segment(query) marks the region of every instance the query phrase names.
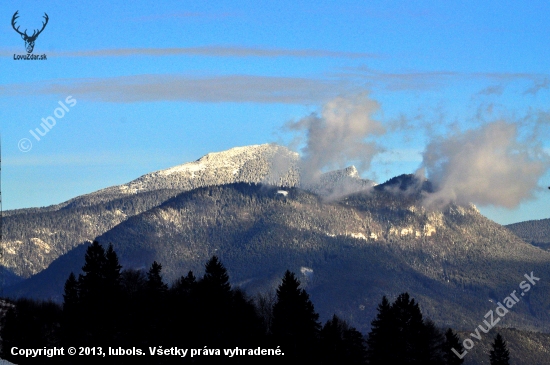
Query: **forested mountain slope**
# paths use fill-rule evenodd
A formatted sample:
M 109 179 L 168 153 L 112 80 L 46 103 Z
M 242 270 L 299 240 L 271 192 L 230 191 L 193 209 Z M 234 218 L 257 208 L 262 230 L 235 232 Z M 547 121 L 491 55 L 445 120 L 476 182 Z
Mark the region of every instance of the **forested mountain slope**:
M 89 194 L 77 197 L 61 204 L 42 208 L 22 209 L 4 212 L 3 227 L 4 255 L 1 262 L 8 271 L 24 278 L 42 271 L 55 259 L 77 245 L 90 241 L 129 218 L 157 206 L 180 193 L 200 187 L 226 184 L 237 182 L 261 182 L 283 186 L 295 186 L 300 183 L 297 154 L 281 146 L 269 144 L 233 148 L 226 151 L 207 154 L 196 161 L 144 175 L 126 184 L 111 187 Z M 372 187 L 373 183 L 368 180 L 361 179 L 354 166 L 344 170 L 334 171 L 321 176 L 320 183 L 306 188 L 326 195 Z
M 534 220 L 521 222 L 504 226 L 512 231 L 512 232 L 525 241 L 546 250 L 550 250 L 550 218 L 548 219 Z
M 125 268 L 148 268 L 154 259 L 162 264 L 165 278 L 169 282 L 191 270 L 201 273 L 203 263 L 214 254 L 219 256 L 229 271 L 232 283 L 242 286 L 250 293 L 269 290 L 275 286 L 285 270 L 289 269 L 299 274 L 321 315 L 326 316 L 336 312 L 364 332 L 368 328 L 382 295 L 394 296 L 406 290 L 421 302 L 424 314 L 442 325 L 467 330 L 473 329 L 483 320 L 483 316 L 513 291 L 520 291 L 518 285 L 525 280 L 524 274 L 534 272 L 534 276 L 541 278 L 498 325 L 534 330 L 550 330 L 550 284 L 546 278 L 550 277 L 550 253 L 529 245 L 503 227 L 482 216 L 474 206 L 450 206 L 443 211 L 427 211 L 421 205 L 421 194 L 430 188 L 428 184 L 411 184 L 411 175 L 397 178 L 367 191 L 329 202 L 319 196 L 297 188 L 284 188 L 242 183 L 201 188 L 182 193 L 158 206 L 131 217 L 97 238 L 103 245 L 112 242 Z M 48 269 L 13 289 L 12 294 L 60 298 L 64 281 L 71 270 L 77 270 L 82 264 L 82 247 L 54 262 Z

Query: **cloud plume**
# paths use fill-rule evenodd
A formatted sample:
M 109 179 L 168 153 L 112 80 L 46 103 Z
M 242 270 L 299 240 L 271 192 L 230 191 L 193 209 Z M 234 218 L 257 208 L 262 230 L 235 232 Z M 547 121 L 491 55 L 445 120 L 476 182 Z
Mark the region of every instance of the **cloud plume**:
M 373 119 L 373 114 L 378 110 L 379 106 L 377 102 L 369 98 L 366 92 L 349 98 L 338 97 L 326 103 L 323 108 L 320 117 L 316 112 L 295 122 L 287 123 L 286 128 L 291 131 L 299 133 L 305 140 L 305 145 L 302 149 L 302 156 L 300 168 L 302 181 L 307 184 L 316 181 L 324 169 L 341 168 L 352 162 L 356 164 L 362 169 L 368 169 L 373 157 L 382 150 L 376 142 L 366 140 L 372 136 L 384 134 L 386 130 L 379 122 Z
M 524 141 L 520 139 L 517 125 L 501 121 L 497 121 L 473 130 L 455 134 L 442 139 L 432 140 L 427 146 L 423 154 L 422 168 L 417 173 L 425 172 L 436 189 L 435 193 L 425 195 L 425 205 L 440 208 L 451 202 L 462 204 L 472 202 L 476 204 L 514 208 L 522 201 L 531 198 L 540 177 L 550 166 L 550 158 L 534 140 Z

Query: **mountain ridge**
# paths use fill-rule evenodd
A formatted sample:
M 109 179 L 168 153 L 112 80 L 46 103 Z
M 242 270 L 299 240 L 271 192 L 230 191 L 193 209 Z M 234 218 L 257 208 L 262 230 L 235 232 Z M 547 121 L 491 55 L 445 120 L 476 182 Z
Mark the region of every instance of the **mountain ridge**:
M 510 224 L 504 226 L 526 242 L 543 249 L 550 251 L 550 218 L 546 218 L 548 219 L 532 220 Z
M 102 189 L 70 199 L 65 202 L 47 207 L 19 209 L 4 212 L 4 255 L 2 262 L 4 267 L 22 277 L 28 277 L 43 270 L 57 257 L 83 242 L 88 242 L 132 216 L 159 205 L 180 193 L 204 186 L 219 185 L 238 182 L 263 183 L 289 187 L 300 185 L 299 155 L 285 147 L 274 144 L 263 144 L 233 148 L 226 151 L 209 153 L 194 161 L 143 175 L 127 183 Z M 358 174 L 348 174 L 355 167 L 349 167 L 343 172 L 334 171 L 321 175 L 320 179 L 326 179 L 321 190 L 317 184 L 305 187 L 318 193 L 332 196 L 351 192 L 372 187 L 373 182 L 361 178 Z
M 4 221 L 6 243 L 3 265 L 18 275 L 29 278 L 4 289 L 6 294 L 49 298 L 60 301 L 64 282 L 71 271 L 80 271 L 85 249 L 94 238 L 104 244 L 113 243 L 125 268 L 145 269 L 155 260 L 162 263 L 165 277 L 169 282 L 190 270 L 201 272 L 203 263 L 213 254 L 219 255 L 230 272 L 232 282 L 252 293 L 272 290 L 286 269 L 297 273 L 323 315 L 337 313 L 363 331 L 369 328 L 376 307 L 382 295 L 395 296 L 407 290 L 422 302 L 424 313 L 440 324 L 466 330 L 475 327 L 486 312 L 513 290 L 527 272 L 550 278 L 550 254 L 522 240 L 511 231 L 481 215 L 475 206 L 451 204 L 440 210 L 430 210 L 423 206 L 423 197 L 433 191 L 432 183 L 415 175 L 400 175 L 380 184 L 361 178 L 354 166 L 320 175 L 315 183 L 301 184 L 298 155 L 281 146 L 255 145 L 206 155 L 194 161 L 144 175 L 130 182 L 74 198 L 58 206 L 8 214 Z M 550 284 L 542 280 L 502 325 L 537 331 L 550 331 Z
M 236 182 L 228 185 L 205 187 L 182 193 L 158 206 L 133 216 L 96 238 L 103 245 L 112 243 L 124 268 L 146 269 L 153 260 L 162 263 L 164 276 L 169 283 L 190 270 L 200 273 L 206 260 L 215 253 L 229 270 L 232 281 L 252 293 L 271 290 L 287 268 L 299 274 L 323 316 L 337 313 L 363 331 L 367 329 L 382 295 L 394 296 L 407 290 L 422 303 L 424 313 L 439 323 L 461 329 L 475 328 L 483 315 L 523 280 L 523 274 L 533 271 L 541 277 L 549 277 L 550 254 L 528 244 L 503 227 L 482 216 L 474 206 L 450 206 L 442 212 L 434 212 L 423 209 L 418 194 L 390 189 L 371 190 L 328 202 L 318 195 L 298 188 L 285 188 Z M 60 301 L 64 281 L 71 271 L 81 267 L 85 245 L 80 245 L 42 272 L 28 280 L 20 287 L 19 294 L 37 293 Z M 537 331 L 550 331 L 550 319 L 545 308 L 550 306 L 550 284 L 542 281 L 502 325 Z M 55 289 L 50 290 L 55 276 Z

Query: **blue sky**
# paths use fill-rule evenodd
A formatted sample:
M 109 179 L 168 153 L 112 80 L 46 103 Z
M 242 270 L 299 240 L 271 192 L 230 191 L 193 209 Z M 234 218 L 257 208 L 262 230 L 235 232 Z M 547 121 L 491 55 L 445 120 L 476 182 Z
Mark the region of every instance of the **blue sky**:
M 324 105 L 335 98 L 365 93 L 380 106 L 372 116 L 386 128 L 386 134 L 370 137 L 381 146 L 380 153 L 367 157 L 371 167 L 361 172 L 362 176 L 381 182 L 401 173 L 412 173 L 421 167 L 426 146 L 447 136 L 501 120 L 519 127 L 519 141 L 549 151 L 550 75 L 550 2 L 490 1 L 481 2 L 403 1 L 229 1 L 210 2 L 134 1 L 131 5 L 102 1 L 81 1 L 68 5 L 66 1 L 11 1 L 0 8 L 0 131 L 2 135 L 2 181 L 4 209 L 50 205 L 112 185 L 125 183 L 146 173 L 194 160 L 209 152 L 245 145 L 273 142 L 288 143 L 295 137 L 282 127 L 316 112 L 320 116 Z M 482 199 L 475 204 L 490 218 L 502 224 L 550 217 L 550 175 L 545 167 L 538 178 L 538 188 L 532 188 L 519 203 L 507 208 Z M 50 20 L 37 40 L 33 54 L 47 54 L 47 61 L 14 60 L 14 54 L 25 54 L 24 42 L 10 25 L 15 10 L 20 12 L 16 24 L 30 32 L 41 27 L 45 11 Z M 69 95 L 76 101 L 39 142 L 29 133 L 56 111 Z M 25 153 L 17 147 L 22 138 L 28 138 L 33 147 Z

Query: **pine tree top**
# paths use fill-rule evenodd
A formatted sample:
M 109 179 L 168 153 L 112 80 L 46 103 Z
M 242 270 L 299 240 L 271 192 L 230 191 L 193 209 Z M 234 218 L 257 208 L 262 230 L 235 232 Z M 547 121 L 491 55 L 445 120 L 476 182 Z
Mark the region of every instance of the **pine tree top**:
M 281 336 L 285 333 L 290 334 L 306 333 L 311 334 L 317 333 L 322 325 L 318 322 L 319 314 L 315 312 L 313 304 L 309 298 L 309 296 L 305 290 L 300 288 L 300 281 L 296 278 L 295 274 L 287 270 L 276 292 L 277 300 L 273 308 L 273 330 Z
M 156 294 L 160 294 L 164 293 L 168 290 L 168 286 L 164 282 L 161 274 L 162 268 L 161 264 L 154 261 L 149 270 L 147 274 L 147 286 L 150 290 Z
M 231 290 L 231 286 L 229 282 L 229 277 L 226 269 L 220 261 L 217 256 L 214 255 L 205 265 L 205 274 L 202 280 L 210 286 L 222 289 L 223 292 L 229 293 Z
M 509 365 L 510 358 L 506 343 L 500 333 L 498 333 L 492 345 L 493 350 L 490 351 L 490 365 Z

